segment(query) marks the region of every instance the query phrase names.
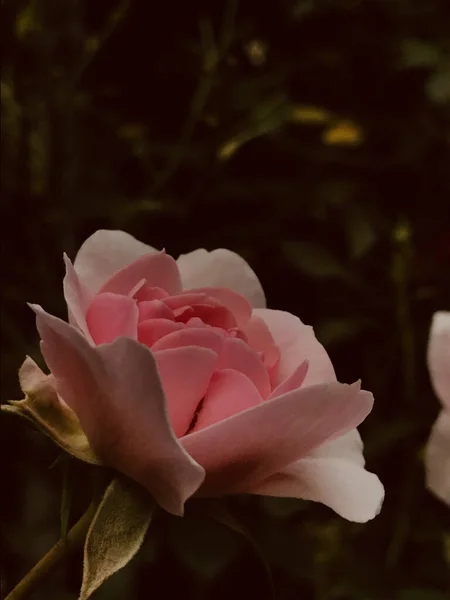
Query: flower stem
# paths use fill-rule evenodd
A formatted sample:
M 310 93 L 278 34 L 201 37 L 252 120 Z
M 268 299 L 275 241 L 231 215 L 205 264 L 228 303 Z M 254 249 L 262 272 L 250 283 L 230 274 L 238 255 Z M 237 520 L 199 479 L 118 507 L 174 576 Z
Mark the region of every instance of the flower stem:
M 25 576 L 6 597 L 5 600 L 22 600 L 29 597 L 59 562 L 63 560 L 72 551 L 77 549 L 83 543 L 92 520 L 97 509 L 97 502 L 92 502 L 86 511 L 76 524 L 71 528 L 67 535 L 66 539 L 61 538 L 47 553 Z

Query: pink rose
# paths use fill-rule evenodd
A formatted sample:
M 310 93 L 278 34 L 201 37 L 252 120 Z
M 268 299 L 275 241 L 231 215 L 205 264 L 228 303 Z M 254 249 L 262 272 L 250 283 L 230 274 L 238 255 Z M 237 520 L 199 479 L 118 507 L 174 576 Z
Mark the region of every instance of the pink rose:
M 426 449 L 425 460 L 427 475 L 427 486 L 443 501 L 450 504 L 450 312 L 436 312 L 433 318 L 428 349 L 428 363 L 431 380 L 436 394 L 444 407 L 435 423 Z
M 185 501 L 192 496 L 216 496 L 239 493 L 294 497 L 322 502 L 349 520 L 364 522 L 378 514 L 385 491 L 378 478 L 364 469 L 361 440 L 356 428 L 371 411 L 374 397 L 357 383 L 350 385 L 338 383 L 330 359 L 311 329 L 290 313 L 266 309 L 264 294 L 256 275 L 242 258 L 228 250 L 196 250 L 175 260 L 164 252 L 157 251 L 122 231 L 97 231 L 81 246 L 73 266 L 67 258 L 64 291 L 69 313 L 69 324 L 35 307 L 43 354 L 60 398 L 74 411 L 96 457 L 142 484 L 165 510 L 181 516 Z M 40 375 L 24 370 L 22 377 L 39 380 Z

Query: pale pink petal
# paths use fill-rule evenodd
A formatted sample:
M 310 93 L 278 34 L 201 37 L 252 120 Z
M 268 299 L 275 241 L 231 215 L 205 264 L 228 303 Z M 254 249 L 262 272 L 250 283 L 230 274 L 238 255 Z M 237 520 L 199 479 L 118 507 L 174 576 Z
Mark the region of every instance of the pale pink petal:
M 92 347 L 80 332 L 65 322 L 44 312 L 39 306 L 32 306 L 37 315 L 37 325 L 41 338 L 44 357 L 56 380 L 59 393 L 77 415 L 94 451 L 103 462 L 122 472 L 146 487 L 160 505 L 173 514 L 182 515 L 185 501 L 196 491 L 204 477 L 204 471 L 183 449 L 175 436 L 171 426 L 155 359 L 149 349 L 133 340 L 122 337 L 110 344 Z
M 312 458 L 306 457 L 248 489 L 247 493 L 270 496 L 300 498 L 319 502 L 328 506 L 341 516 L 351 521 L 358 522 L 366 522 L 376 516 L 380 511 L 384 496 L 384 488 L 378 477 L 350 461 L 337 458 Z
M 261 317 L 253 314 L 250 320 L 245 326 L 244 331 L 249 344 L 257 352 L 263 352 L 264 356 L 264 362 L 269 368 L 276 364 L 280 357 L 280 350 L 275 341 L 268 327 Z
M 110 343 L 120 336 L 125 336 L 137 340 L 138 308 L 135 301 L 131 297 L 108 293 L 103 293 L 96 296 L 88 310 L 86 316 L 86 320 L 89 331 L 93 339 L 96 344 Z
M 271 393 L 269 398 L 274 398 L 299 388 L 301 387 L 306 377 L 308 370 L 308 361 L 305 360 L 293 373 L 291 376 L 286 379 L 275 388 Z
M 284 468 L 330 439 L 335 439 L 360 424 L 369 413 L 374 402 L 370 392 L 360 391 L 358 383 L 351 386 L 333 382 L 298 389 L 261 404 L 218 423 L 182 438 L 182 444 L 193 458 L 204 467 L 207 474 L 201 493 L 207 495 L 238 492 Z
M 356 465 L 363 467 L 365 463 L 363 452 L 363 445 L 360 434 L 357 429 L 352 429 L 343 435 L 335 439 L 330 440 L 318 447 L 312 450 L 309 454 L 310 457 L 315 458 L 340 458 L 352 462 Z
M 188 430 L 196 409 L 207 391 L 217 360 L 217 354 L 208 348 L 187 346 L 185 347 L 158 351 L 154 353 L 166 398 L 172 425 L 176 435 L 181 438 Z
M 233 369 L 242 373 L 248 377 L 254 384 L 264 400 L 269 396 L 271 389 L 269 377 L 268 373 L 260 358 L 246 343 L 239 339 L 229 337 L 224 339 L 221 351 L 219 356 L 218 369 Z
M 191 292 L 198 292 L 206 294 L 208 300 L 212 298 L 218 301 L 226 307 L 234 316 L 239 327 L 245 327 L 249 321 L 252 314 L 252 306 L 247 298 L 240 294 L 228 288 L 223 288 L 203 287 L 201 288 L 191 290 Z
M 181 255 L 177 260 L 182 279 L 183 289 L 187 290 L 205 287 L 213 287 L 228 288 L 246 297 L 254 307 L 265 307 L 266 303 L 264 293 L 258 278 L 246 261 L 236 253 L 226 249 L 217 249 L 210 252 L 204 249 L 198 249 L 187 254 Z
M 86 315 L 92 296 L 87 290 L 79 278 L 69 258 L 64 253 L 64 260 L 66 269 L 66 273 L 63 282 L 64 295 L 68 310 L 68 319 L 70 323 L 75 325 L 91 340 L 90 334 L 86 322 Z
M 197 431 L 232 416 L 237 413 L 258 405 L 263 401 L 263 400 L 257 389 L 250 379 L 241 373 L 230 369 L 217 371 L 213 376 L 207 391 L 206 395 L 199 411 L 198 416 L 192 431 Z
M 441 412 L 433 427 L 425 452 L 426 480 L 427 487 L 440 499 L 444 502 L 450 505 L 450 411 L 444 408 Z
M 139 320 L 142 321 L 154 318 L 160 318 L 165 319 L 174 320 L 174 316 L 172 311 L 167 307 L 167 305 L 160 300 L 152 300 L 146 301 L 139 302 L 138 306 L 139 314 Z
M 431 379 L 435 392 L 445 407 L 450 410 L 450 312 L 436 312 L 433 318 L 430 335 L 428 350 L 428 362 Z
M 282 382 L 291 375 L 304 360 L 309 360 L 309 369 L 303 385 L 307 386 L 337 380 L 331 361 L 324 348 L 315 337 L 312 327 L 304 325 L 298 318 L 288 312 L 263 309 L 258 309 L 254 311 L 257 316 L 261 317 L 268 327 L 274 339 L 275 343 L 279 346 L 281 354 L 278 369 L 278 383 Z
M 183 328 L 162 338 L 154 345 L 153 350 L 156 352 L 162 350 L 174 348 L 179 348 L 189 346 L 195 346 L 212 349 L 217 355 L 221 351 L 224 340 L 224 336 L 218 332 L 208 328 L 189 328 L 181 324 L 176 324 Z
M 181 323 L 177 323 L 171 320 L 158 318 L 144 321 L 141 321 L 138 326 L 138 340 L 142 343 L 149 347 L 153 347 L 159 340 L 183 328 L 185 326 Z
M 105 282 L 100 291 L 128 295 L 142 279 L 146 280 L 148 285 L 166 290 L 170 294 L 175 294 L 179 292 L 181 288 L 181 282 L 176 261 L 170 256 L 164 252 L 155 252 L 142 256 L 132 263 L 117 271 Z
M 74 262 L 75 270 L 83 284 L 93 296 L 114 273 L 144 255 L 157 250 L 139 241 L 126 232 L 118 230 L 98 230 L 85 241 L 79 250 Z

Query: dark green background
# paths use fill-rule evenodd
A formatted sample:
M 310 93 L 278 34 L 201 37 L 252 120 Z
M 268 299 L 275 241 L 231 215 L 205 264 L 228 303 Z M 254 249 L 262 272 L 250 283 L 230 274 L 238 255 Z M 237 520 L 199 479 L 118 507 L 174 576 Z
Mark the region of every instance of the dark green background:
M 73 257 L 81 242 L 98 228 L 121 228 L 152 245 L 176 255 L 200 247 L 228 247 L 242 254 L 257 272 L 266 291 L 269 307 L 288 310 L 313 326 L 332 357 L 341 382 L 361 380 L 376 397 L 375 409 L 362 428 L 369 468 L 379 474 L 387 490 L 381 516 L 365 526 L 346 522 L 322 506 L 293 501 L 232 498 L 231 509 L 248 526 L 272 570 L 278 600 L 443 600 L 449 591 L 450 537 L 449 509 L 424 489 L 423 447 L 440 406 L 430 387 L 425 358 L 430 321 L 434 310 L 449 309 L 450 209 L 450 18 L 447 0 L 284 0 L 198 1 L 12 0 L 3 2 L 2 145 L 3 254 L 2 319 L 2 399 L 20 398 L 16 372 L 26 353 L 40 360 L 33 316 L 25 302 L 41 303 L 51 313 L 64 316 L 62 251 Z M 139 557 L 97 593 L 99 599 L 144 598 L 233 599 L 270 596 L 263 564 L 247 541 L 193 514 L 184 520 L 160 518 Z M 62 467 L 48 468 L 59 453 L 24 423 L 7 416 L 2 419 L 2 583 L 5 593 L 58 538 Z M 36 598 L 75 599 L 80 580 L 80 555 L 51 577 Z M 70 461 L 68 476 L 74 490 L 71 520 L 82 510 L 90 492 L 88 468 Z

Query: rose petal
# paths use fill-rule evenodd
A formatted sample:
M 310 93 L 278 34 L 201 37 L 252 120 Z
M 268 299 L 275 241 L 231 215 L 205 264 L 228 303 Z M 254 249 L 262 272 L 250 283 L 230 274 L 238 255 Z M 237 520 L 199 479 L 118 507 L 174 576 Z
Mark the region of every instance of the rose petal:
M 372 394 L 360 390 L 358 383 L 350 386 L 333 382 L 299 389 L 261 404 L 218 423 L 182 438 L 182 444 L 193 458 L 204 467 L 207 474 L 201 493 L 208 494 L 238 492 L 284 468 L 330 439 L 336 438 L 359 425 L 370 412 L 373 402 Z
M 374 517 L 379 513 L 384 496 L 384 488 L 377 476 L 371 473 L 349 461 L 337 458 L 304 458 L 248 489 L 247 493 L 270 496 L 299 498 L 319 502 L 328 506 L 341 516 L 351 521 L 358 522 L 366 522 Z
M 174 296 L 166 297 L 164 301 L 169 308 L 173 310 L 181 308 L 188 307 L 194 304 L 200 304 L 205 302 L 206 295 L 202 293 L 182 293 Z
M 274 391 L 271 393 L 269 398 L 273 398 L 277 397 L 301 387 L 306 377 L 308 370 L 308 361 L 305 360 L 294 372 L 293 374 L 276 387 Z
M 308 372 L 303 385 L 308 386 L 329 381 L 337 381 L 331 361 L 324 348 L 315 337 L 312 327 L 304 325 L 298 318 L 288 312 L 263 309 L 258 309 L 254 311 L 257 316 L 261 317 L 268 327 L 276 343 L 280 349 L 280 361 L 278 367 L 278 383 L 282 382 L 290 376 L 304 360 L 308 360 L 309 364 Z
M 170 294 L 177 294 L 181 289 L 181 282 L 176 261 L 164 252 L 154 252 L 140 257 L 132 263 L 124 267 L 120 270 L 116 272 L 105 282 L 100 291 L 126 295 L 139 283 L 141 279 L 145 279 L 150 286 L 164 289 Z
M 160 318 L 165 319 L 174 320 L 174 316 L 172 311 L 167 307 L 167 305 L 160 300 L 153 300 L 149 301 L 145 301 L 139 302 L 138 306 L 139 314 L 139 320 L 142 321 L 155 318 Z
M 157 250 L 139 241 L 128 233 L 118 230 L 98 230 L 85 241 L 78 252 L 74 262 L 75 271 L 86 288 L 93 296 L 113 274 L 142 256 Z
M 245 327 L 247 324 L 252 314 L 252 306 L 247 298 L 229 288 L 223 288 L 204 287 L 196 289 L 190 290 L 192 292 L 198 292 L 206 294 L 208 300 L 212 298 L 218 301 L 226 307 L 234 316 L 239 327 Z
M 138 308 L 134 300 L 130 297 L 109 293 L 103 293 L 96 296 L 88 310 L 86 316 L 86 322 L 93 339 L 96 344 L 110 343 L 120 336 L 125 336 L 133 339 L 137 339 L 138 314 Z
M 42 341 L 43 354 L 57 382 L 59 392 L 77 415 L 93 449 L 102 460 L 146 487 L 160 505 L 171 513 L 181 515 L 185 500 L 194 493 L 204 478 L 204 471 L 181 447 L 171 427 L 155 359 L 149 349 L 134 340 L 122 337 L 110 344 L 92 347 L 78 331 L 63 321 L 46 313 L 38 306 L 32 306 L 37 315 L 37 325 Z
M 444 405 L 450 410 L 450 312 L 436 312 L 433 318 L 428 348 L 428 362 L 431 379 L 436 394 Z
M 276 364 L 280 357 L 280 349 L 276 344 L 270 331 L 263 319 L 255 314 L 253 314 L 250 320 L 246 325 L 244 331 L 249 344 L 257 352 L 263 352 L 264 356 L 264 362 L 269 368 Z
M 444 408 L 441 412 L 433 427 L 425 452 L 426 478 L 427 487 L 439 498 L 446 503 L 450 505 L 450 411 Z
M 261 360 L 255 352 L 244 342 L 237 338 L 228 338 L 224 339 L 221 351 L 219 356 L 218 369 L 232 369 L 240 372 L 247 376 L 255 385 L 264 400 L 269 396 L 271 389 L 269 377 L 268 373 Z
M 196 409 L 205 395 L 215 367 L 217 362 L 217 354 L 208 348 L 187 346 L 186 347 L 162 350 L 154 353 L 166 398 L 172 425 L 176 435 L 180 437 L 186 433 L 193 418 Z
M 225 369 L 216 372 L 213 376 L 208 389 L 197 418 L 196 423 L 192 431 L 197 431 L 261 403 L 263 400 L 257 389 L 250 379 L 241 373 L 230 369 Z
M 151 348 L 160 340 L 183 328 L 185 326 L 181 323 L 177 323 L 171 320 L 157 318 L 159 319 L 153 319 L 141 321 L 138 326 L 138 340 L 142 343 Z
M 223 335 L 209 328 L 190 328 L 186 327 L 182 324 L 176 324 L 182 327 L 179 331 L 173 332 L 156 342 L 153 348 L 154 352 L 172 348 L 179 348 L 189 346 L 195 346 L 212 349 L 216 354 L 220 353 L 224 340 Z
M 64 295 L 68 309 L 68 316 L 69 322 L 75 325 L 90 339 L 91 338 L 86 321 L 86 313 L 91 301 L 91 295 L 84 286 L 80 280 L 69 258 L 64 253 L 64 260 L 66 269 L 66 273 L 63 282 Z
M 198 249 L 192 252 L 180 256 L 177 261 L 180 271 L 183 289 L 187 290 L 205 287 L 213 287 L 228 288 L 246 297 L 254 307 L 265 307 L 266 305 L 264 293 L 258 278 L 246 261 L 236 253 L 226 249 L 217 249 L 210 252 L 204 249 Z

